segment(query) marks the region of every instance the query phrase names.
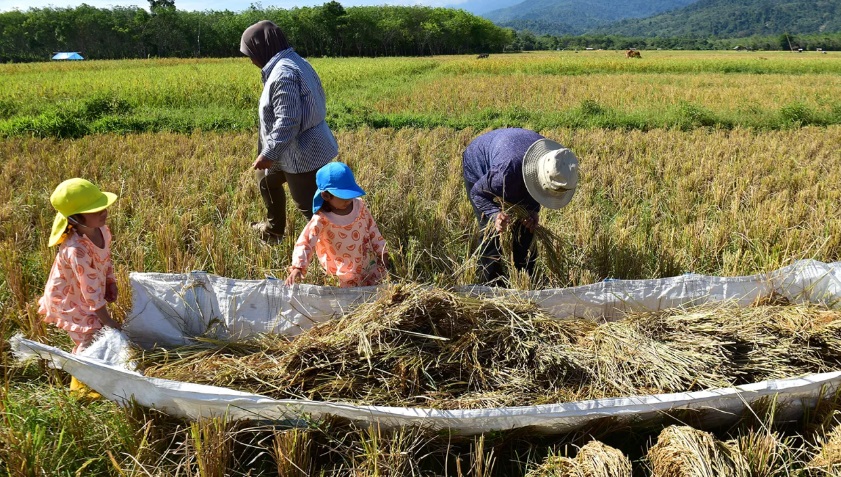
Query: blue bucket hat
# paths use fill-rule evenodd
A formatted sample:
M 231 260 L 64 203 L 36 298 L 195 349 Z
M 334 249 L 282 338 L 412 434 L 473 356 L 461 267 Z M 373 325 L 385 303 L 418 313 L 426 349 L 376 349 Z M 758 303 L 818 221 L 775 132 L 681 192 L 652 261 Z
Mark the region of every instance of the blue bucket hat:
M 322 207 L 324 200 L 321 195 L 325 191 L 341 199 L 352 199 L 365 195 L 364 191 L 355 181 L 352 171 L 346 164 L 339 162 L 331 162 L 320 168 L 316 173 L 316 180 L 317 190 L 313 198 L 313 213 L 315 213 Z

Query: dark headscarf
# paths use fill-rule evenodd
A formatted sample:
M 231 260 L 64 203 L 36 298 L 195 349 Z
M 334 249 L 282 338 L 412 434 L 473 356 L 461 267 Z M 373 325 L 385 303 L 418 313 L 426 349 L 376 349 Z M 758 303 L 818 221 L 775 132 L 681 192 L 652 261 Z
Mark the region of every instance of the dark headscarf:
M 271 21 L 263 20 L 247 28 L 242 35 L 241 40 L 240 51 L 245 55 L 253 59 L 262 68 L 279 52 L 289 48 L 289 44 L 285 35 L 281 29 Z

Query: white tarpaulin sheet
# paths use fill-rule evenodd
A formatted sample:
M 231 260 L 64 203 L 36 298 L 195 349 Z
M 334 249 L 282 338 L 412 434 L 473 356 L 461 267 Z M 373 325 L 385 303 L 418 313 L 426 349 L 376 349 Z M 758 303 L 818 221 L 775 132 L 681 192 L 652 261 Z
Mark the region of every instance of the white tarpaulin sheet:
M 124 362 L 125 337 L 142 346 L 187 344 L 192 336 L 213 334 L 221 338 L 240 338 L 253 333 L 270 332 L 295 335 L 317 323 L 341 314 L 376 293 L 376 288 L 343 289 L 306 285 L 284 286 L 281 281 L 270 279 L 258 281 L 234 280 L 198 272 L 189 274 L 131 274 L 133 308 L 122 333 L 110 333 L 83 355 L 74 355 L 29 340 L 15 339 L 12 347 L 22 357 L 38 356 L 73 375 L 107 398 L 120 402 L 133 398 L 137 403 L 175 415 L 193 418 L 226 414 L 231 418 L 294 420 L 303 417 L 316 419 L 327 414 L 364 422 L 378 422 L 383 426 L 419 425 L 466 434 L 530 427 L 539 432 L 568 432 L 599 418 L 646 420 L 682 409 L 703 411 L 709 420 L 727 420 L 743 412 L 749 404 L 763 397 L 775 396 L 793 411 L 835 391 L 841 381 L 841 371 L 763 382 L 737 387 L 682 393 L 603 399 L 560 404 L 471 410 L 444 410 L 366 406 L 294 399 L 282 400 L 215 387 L 143 377 Z M 558 318 L 570 317 L 617 318 L 630 311 L 647 311 L 727 300 L 747 305 L 758 298 L 776 294 L 795 302 L 824 303 L 833 307 L 841 297 L 841 263 L 802 261 L 771 273 L 741 277 L 713 277 L 692 274 L 657 280 L 617 280 L 573 288 L 527 292 L 468 287 L 459 291 L 473 294 L 514 293 L 534 302 Z

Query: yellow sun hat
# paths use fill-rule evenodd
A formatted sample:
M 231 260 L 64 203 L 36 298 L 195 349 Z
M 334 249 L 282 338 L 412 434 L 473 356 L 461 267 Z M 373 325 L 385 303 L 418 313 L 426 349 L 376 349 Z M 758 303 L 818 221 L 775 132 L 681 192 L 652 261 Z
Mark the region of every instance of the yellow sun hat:
M 50 197 L 50 202 L 57 211 L 53 225 L 48 245 L 51 247 L 59 244 L 68 224 L 67 218 L 76 214 L 98 212 L 110 206 L 117 199 L 117 195 L 109 192 L 104 192 L 87 180 L 79 178 L 73 178 L 65 181 L 58 185 Z

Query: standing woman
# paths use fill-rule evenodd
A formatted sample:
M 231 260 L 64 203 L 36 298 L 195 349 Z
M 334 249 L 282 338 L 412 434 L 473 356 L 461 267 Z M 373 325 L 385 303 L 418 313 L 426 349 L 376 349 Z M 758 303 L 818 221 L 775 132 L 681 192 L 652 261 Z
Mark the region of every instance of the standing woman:
M 283 238 L 286 219 L 286 200 L 282 185 L 286 183 L 297 207 L 308 220 L 312 217 L 312 201 L 317 188 L 315 178 L 316 171 L 338 155 L 338 145 L 326 121 L 326 98 L 320 79 L 312 66 L 291 48 L 283 31 L 271 21 L 263 20 L 247 28 L 242 35 L 240 51 L 251 59 L 252 63 L 261 69 L 264 86 L 259 104 L 259 153 L 253 164 L 263 201 L 267 210 L 267 220 L 251 224 L 262 240 L 268 243 L 277 243 Z

